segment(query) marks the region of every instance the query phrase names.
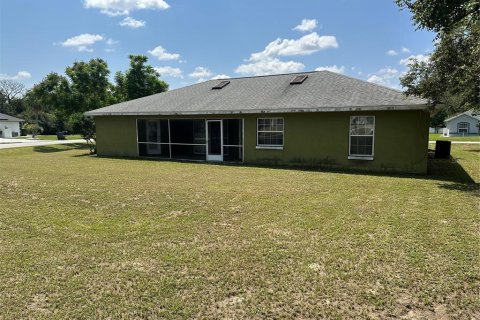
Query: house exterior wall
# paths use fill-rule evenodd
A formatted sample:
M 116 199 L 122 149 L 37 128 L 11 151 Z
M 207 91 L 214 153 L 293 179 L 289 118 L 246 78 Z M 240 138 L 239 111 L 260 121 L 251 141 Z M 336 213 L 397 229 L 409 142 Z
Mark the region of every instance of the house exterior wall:
M 128 157 L 137 157 L 136 120 L 138 117 L 130 116 L 104 116 L 100 117 L 95 117 L 97 146 L 97 154 L 101 156 Z
M 12 121 L 0 121 L 0 137 L 5 138 L 12 138 L 15 132 L 19 137 L 20 133 L 20 122 Z
M 445 122 L 446 126 L 449 130 L 450 134 L 457 134 L 458 132 L 458 124 L 461 122 L 465 122 L 469 123 L 469 134 L 479 134 L 479 130 L 478 125 L 479 121 L 469 116 L 463 114 L 449 121 Z
M 193 118 L 214 119 L 235 118 L 244 119 L 244 162 L 253 164 L 307 166 L 357 169 L 361 170 L 403 172 L 424 174 L 427 170 L 428 127 L 429 121 L 428 113 L 423 111 L 377 111 L 375 112 L 340 112 L 306 113 L 262 114 L 191 116 L 103 116 L 95 117 L 97 128 L 97 151 L 99 156 L 132 157 L 138 157 L 136 134 L 136 120 L 150 118 L 178 119 L 183 118 Z M 374 160 L 349 160 L 349 133 L 350 117 L 356 115 L 375 115 Z M 282 150 L 260 149 L 256 147 L 256 119 L 265 117 L 284 117 L 284 146 Z

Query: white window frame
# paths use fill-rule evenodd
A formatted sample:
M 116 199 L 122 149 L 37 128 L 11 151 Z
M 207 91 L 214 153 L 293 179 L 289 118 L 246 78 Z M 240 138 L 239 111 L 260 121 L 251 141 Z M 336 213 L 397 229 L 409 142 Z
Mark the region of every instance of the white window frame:
M 371 115 L 356 115 L 354 116 L 350 116 L 349 121 L 349 134 L 348 155 L 349 153 L 348 159 L 351 160 L 373 160 L 374 158 L 375 135 L 375 129 L 376 121 L 375 116 Z M 351 138 L 352 136 L 357 137 L 361 136 L 372 137 L 372 151 L 371 155 L 351 154 Z M 373 134 L 366 135 L 353 135 L 351 134 L 352 128 L 352 119 L 356 117 L 372 117 L 373 119 Z
M 461 121 L 463 122 L 458 122 L 457 125 L 457 133 L 462 133 L 469 134 L 470 124 L 469 122 Z M 466 128 L 463 128 L 461 129 L 464 130 L 466 129 L 466 132 L 462 131 L 459 130 L 461 130 L 460 126 L 464 124 L 466 124 Z
M 285 121 L 283 117 L 263 117 L 261 118 L 257 118 L 256 125 L 256 137 L 257 135 L 256 143 L 256 149 L 270 149 L 283 150 L 285 141 L 285 133 L 284 135 L 285 127 Z M 281 133 L 282 135 L 282 143 L 281 145 L 273 144 L 275 145 L 269 144 L 260 144 L 259 141 L 259 133 L 261 133 L 262 132 L 277 133 Z M 260 131 L 259 128 L 259 121 L 262 120 L 272 120 L 274 119 L 281 119 L 283 124 L 283 130 L 270 130 L 266 131 L 264 130 Z

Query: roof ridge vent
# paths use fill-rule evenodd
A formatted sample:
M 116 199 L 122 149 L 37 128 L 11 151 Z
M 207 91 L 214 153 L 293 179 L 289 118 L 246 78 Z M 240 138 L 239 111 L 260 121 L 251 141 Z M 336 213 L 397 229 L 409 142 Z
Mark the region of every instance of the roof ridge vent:
M 308 75 L 304 74 L 300 75 L 297 75 L 290 83 L 291 85 L 298 84 L 302 84 L 308 77 Z
M 211 88 L 213 89 L 211 90 L 217 90 L 221 89 L 229 84 L 231 82 L 228 80 L 223 80 L 217 84 Z

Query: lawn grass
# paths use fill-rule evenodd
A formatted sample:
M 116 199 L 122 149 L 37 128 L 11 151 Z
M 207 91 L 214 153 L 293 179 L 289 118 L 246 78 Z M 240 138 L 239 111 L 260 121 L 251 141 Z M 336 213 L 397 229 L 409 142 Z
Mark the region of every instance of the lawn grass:
M 57 136 L 55 135 L 39 135 L 35 138 L 37 138 L 40 140 L 58 140 Z M 73 134 L 74 135 L 65 135 L 65 139 L 68 140 L 82 139 L 81 135 L 77 135 Z
M 457 136 L 443 137 L 442 134 L 432 133 L 430 133 L 429 136 L 429 141 L 443 140 L 450 141 L 469 141 L 480 142 L 480 136 L 478 135 L 461 136 Z
M 480 255 L 478 194 L 480 147 L 473 145 L 453 145 L 453 154 L 459 161 L 435 160 L 429 176 L 396 176 L 235 166 L 90 157 L 82 144 L 0 150 L 2 165 L 0 175 L 0 319 L 33 318 L 37 319 L 146 318 L 152 319 L 205 318 L 379 318 L 431 318 L 448 316 L 461 319 L 479 318 Z

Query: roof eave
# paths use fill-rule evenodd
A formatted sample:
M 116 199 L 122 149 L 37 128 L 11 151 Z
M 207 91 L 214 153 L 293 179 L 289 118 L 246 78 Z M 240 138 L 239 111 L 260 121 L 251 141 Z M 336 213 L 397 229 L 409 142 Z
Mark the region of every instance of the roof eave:
M 394 111 L 417 110 L 425 110 L 429 107 L 425 104 L 418 104 L 414 105 L 378 106 L 362 106 L 340 107 L 305 108 L 279 109 L 262 109 L 224 110 L 197 111 L 183 112 L 161 112 L 155 111 L 147 112 L 143 111 L 139 112 L 98 112 L 92 111 L 84 113 L 87 116 L 132 116 L 139 115 L 143 116 L 150 115 L 209 115 L 236 114 L 247 114 L 270 113 L 295 113 L 318 112 L 349 112 L 372 111 Z
M 7 122 L 25 122 L 25 120 L 21 119 L 0 119 L 0 121 Z
M 444 122 L 447 122 L 455 119 L 463 115 L 470 117 L 478 121 L 480 121 L 480 119 L 479 119 L 476 117 L 472 115 L 468 114 L 464 112 L 465 113 L 461 113 L 444 120 Z

